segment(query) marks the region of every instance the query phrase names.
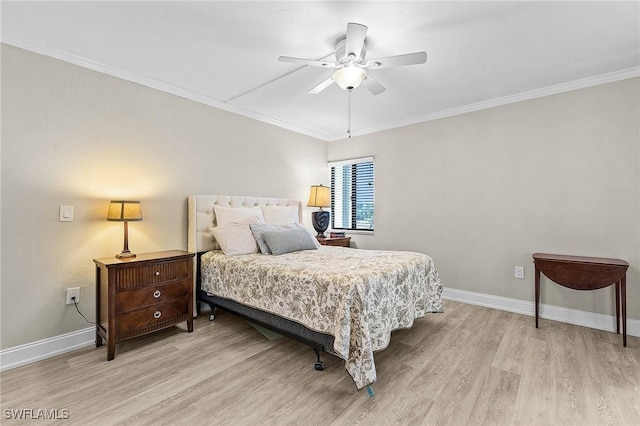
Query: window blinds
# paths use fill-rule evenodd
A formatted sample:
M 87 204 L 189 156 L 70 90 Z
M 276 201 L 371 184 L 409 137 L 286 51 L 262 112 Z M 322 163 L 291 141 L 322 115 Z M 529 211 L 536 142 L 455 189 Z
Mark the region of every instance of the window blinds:
M 374 157 L 356 159 L 329 163 L 331 174 L 331 204 L 332 229 L 374 231 Z

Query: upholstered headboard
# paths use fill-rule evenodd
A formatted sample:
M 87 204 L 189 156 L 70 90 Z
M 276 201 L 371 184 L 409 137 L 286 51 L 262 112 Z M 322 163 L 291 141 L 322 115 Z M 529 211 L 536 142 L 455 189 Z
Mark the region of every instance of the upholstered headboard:
M 214 205 L 219 205 L 227 207 L 279 206 L 297 206 L 300 224 L 302 221 L 302 205 L 300 201 L 287 199 L 259 197 L 243 196 L 209 195 L 196 195 L 188 197 L 188 250 L 192 252 L 203 252 L 219 248 L 214 240 L 209 229 L 216 224 L 215 219 Z

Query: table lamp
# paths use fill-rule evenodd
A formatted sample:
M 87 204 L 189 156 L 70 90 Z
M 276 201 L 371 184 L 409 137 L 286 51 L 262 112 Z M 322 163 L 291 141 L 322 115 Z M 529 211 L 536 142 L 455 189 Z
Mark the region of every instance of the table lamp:
M 134 201 L 112 200 L 110 203 L 107 218 L 108 221 L 119 221 L 124 222 L 124 245 L 123 250 L 115 256 L 122 259 L 133 258 L 137 256 L 133 253 L 131 253 L 128 247 L 128 221 L 142 221 L 142 217 L 140 201 Z
M 322 185 L 312 185 L 311 187 L 309 200 L 307 206 L 310 207 L 320 207 L 319 211 L 312 212 L 312 223 L 314 228 L 317 232 L 316 238 L 326 238 L 324 232 L 328 228 L 330 217 L 330 212 L 322 210 L 322 207 L 330 207 L 331 203 L 330 188 Z

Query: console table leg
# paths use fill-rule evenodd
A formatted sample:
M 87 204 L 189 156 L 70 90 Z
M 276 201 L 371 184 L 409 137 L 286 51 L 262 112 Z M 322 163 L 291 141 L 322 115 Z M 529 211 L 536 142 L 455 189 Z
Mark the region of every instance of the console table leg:
M 627 347 L 627 340 L 626 319 L 626 274 L 620 279 L 621 295 L 622 317 L 623 339 L 623 347 Z
M 538 327 L 539 312 L 540 292 L 540 271 L 538 267 L 536 265 L 535 270 L 535 325 L 537 329 Z
M 620 335 L 620 306 L 621 302 L 620 297 L 620 285 L 621 287 L 620 281 L 619 281 L 615 283 L 615 301 L 616 323 L 616 333 Z

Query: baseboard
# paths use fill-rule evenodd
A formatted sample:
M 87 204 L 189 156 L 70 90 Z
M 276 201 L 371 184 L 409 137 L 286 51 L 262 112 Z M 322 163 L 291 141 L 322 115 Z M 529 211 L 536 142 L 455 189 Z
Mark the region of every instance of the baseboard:
M 58 355 L 95 344 L 95 327 L 90 327 L 81 330 L 26 344 L 0 351 L 0 371 L 4 371 L 49 358 Z
M 0 371 L 5 371 L 95 344 L 95 327 L 90 327 L 81 330 L 7 349 L 0 351 Z M 535 315 L 535 308 L 533 302 L 449 288 L 445 288 L 443 292 L 444 299 L 531 316 Z M 540 318 L 558 321 L 591 328 L 615 332 L 615 317 L 611 315 L 606 315 L 543 304 L 540 304 Z M 627 324 L 627 335 L 640 337 L 640 320 L 628 319 Z M 207 311 L 209 307 L 203 307 L 202 311 Z
M 463 290 L 445 288 L 443 292 L 443 298 L 449 300 L 501 310 L 531 316 L 535 316 L 535 307 L 534 302 L 508 298 Z M 540 318 L 547 319 L 602 330 L 616 332 L 615 315 L 607 315 L 578 310 L 550 305 L 540 304 Z M 631 319 L 627 319 L 627 335 L 640 337 L 640 320 Z

